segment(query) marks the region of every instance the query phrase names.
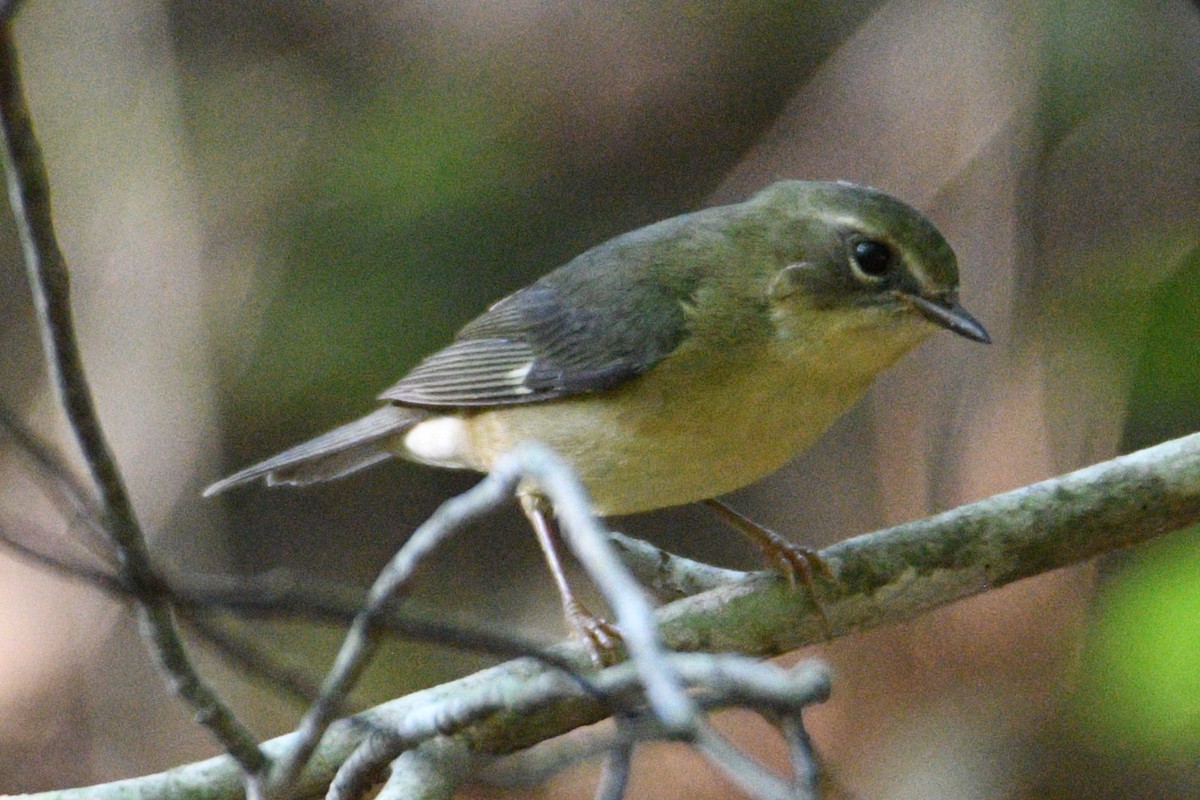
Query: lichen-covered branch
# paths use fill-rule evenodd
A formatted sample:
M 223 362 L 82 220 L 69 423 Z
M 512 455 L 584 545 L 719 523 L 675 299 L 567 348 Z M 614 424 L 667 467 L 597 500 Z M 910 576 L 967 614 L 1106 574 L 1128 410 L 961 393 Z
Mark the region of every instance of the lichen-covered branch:
M 835 634 L 901 621 L 926 610 L 1024 578 L 1057 569 L 1200 522 L 1200 433 L 921 520 L 840 542 L 820 554 L 832 565 L 838 579 L 817 584 Z M 465 705 L 505 698 L 505 709 L 459 733 L 476 753 L 510 753 L 597 720 L 608 713 L 606 705 L 553 669 L 522 658 L 379 706 L 365 714 L 373 727 L 387 727 L 443 704 Z M 736 651 L 759 656 L 775 655 L 824 638 L 826 632 L 807 592 L 792 591 L 778 576 L 755 575 L 664 607 L 658 616 L 665 641 L 675 649 Z M 208 800 L 232 800 L 240 795 L 239 771 L 229 758 L 217 758 L 154 775 L 99 786 L 45 793 L 44 800 L 148 800 L 183 796 Z M 320 793 L 369 731 L 366 727 L 343 723 L 333 726 L 295 788 L 299 794 Z M 287 736 L 264 744 L 267 754 L 277 754 L 287 747 Z
M 1185 437 L 917 521 L 843 541 L 820 553 L 833 568 L 838 580 L 820 584 L 823 605 L 836 635 L 908 619 L 923 611 L 1177 530 L 1200 522 L 1200 433 Z M 677 650 L 734 650 L 750 654 L 773 655 L 824 639 L 825 629 L 806 592 L 790 592 L 785 584 L 764 577 L 731 584 L 665 608 L 660 618 L 666 641 Z

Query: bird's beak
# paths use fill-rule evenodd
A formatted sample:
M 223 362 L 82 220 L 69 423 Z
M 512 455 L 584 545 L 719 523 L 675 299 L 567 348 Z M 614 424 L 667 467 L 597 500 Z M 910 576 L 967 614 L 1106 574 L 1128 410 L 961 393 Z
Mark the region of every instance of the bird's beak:
M 927 319 L 968 339 L 986 344 L 991 343 L 990 337 L 982 325 L 957 302 L 953 295 L 941 300 L 934 300 L 919 295 L 906 293 L 901 296 Z

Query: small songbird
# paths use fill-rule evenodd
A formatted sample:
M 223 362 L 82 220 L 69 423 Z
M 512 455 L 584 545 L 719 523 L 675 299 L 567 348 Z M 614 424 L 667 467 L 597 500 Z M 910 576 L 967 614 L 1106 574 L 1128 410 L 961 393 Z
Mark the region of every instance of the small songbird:
M 985 329 L 959 305 L 956 255 L 938 230 L 920 212 L 880 191 L 842 182 L 782 181 L 739 204 L 711 208 L 652 224 L 599 245 L 495 304 L 460 331 L 453 343 L 425 359 L 382 395 L 379 410 L 223 479 L 205 490 L 206 497 L 263 476 L 268 484 L 304 484 L 333 479 L 393 456 L 439 467 L 488 471 L 501 455 L 523 442 L 540 441 L 566 460 L 580 476 L 599 515 L 627 514 L 714 498 L 760 479 L 807 447 L 866 392 L 873 378 L 940 327 L 981 343 L 990 341 Z M 586 636 L 604 646 L 604 633 L 571 596 L 554 550 L 549 507 L 532 486 L 520 489 L 522 507 L 536 529 L 559 586 L 568 619 Z

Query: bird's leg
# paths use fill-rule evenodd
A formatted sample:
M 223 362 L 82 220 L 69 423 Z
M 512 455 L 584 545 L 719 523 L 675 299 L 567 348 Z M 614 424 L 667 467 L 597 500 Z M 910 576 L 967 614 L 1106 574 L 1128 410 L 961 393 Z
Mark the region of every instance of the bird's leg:
M 777 533 L 756 523 L 715 498 L 701 501 L 727 524 L 744 535 L 759 549 L 765 560 L 795 587 L 797 580 L 803 583 L 822 619 L 827 635 L 832 639 L 832 628 L 824 606 L 817 593 L 814 577 L 818 573 L 831 580 L 835 577 L 827 562 L 815 551 L 796 544 Z
M 604 619 L 593 614 L 576 599 L 567 579 L 558 552 L 557 537 L 551 517 L 552 511 L 547 500 L 538 494 L 521 493 L 519 498 L 523 510 L 532 526 L 554 580 L 561 599 L 564 615 L 574 635 L 581 639 L 589 649 L 593 660 L 599 665 L 610 665 L 620 660 L 621 636 L 616 626 Z

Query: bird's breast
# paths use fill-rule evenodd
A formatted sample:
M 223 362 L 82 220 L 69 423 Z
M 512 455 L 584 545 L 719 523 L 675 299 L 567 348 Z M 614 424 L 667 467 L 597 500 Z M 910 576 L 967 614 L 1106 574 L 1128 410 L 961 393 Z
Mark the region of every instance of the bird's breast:
M 733 491 L 773 472 L 806 447 L 863 394 L 870 380 L 844 381 L 826 369 L 805 368 L 765 349 L 761 353 L 720 358 L 693 358 L 686 352 L 675 354 L 649 372 L 611 391 L 544 403 L 487 410 L 465 418 L 477 469 L 487 470 L 497 456 L 523 441 L 536 440 L 552 448 L 572 464 L 591 494 L 598 514 L 627 514 L 691 502 Z

